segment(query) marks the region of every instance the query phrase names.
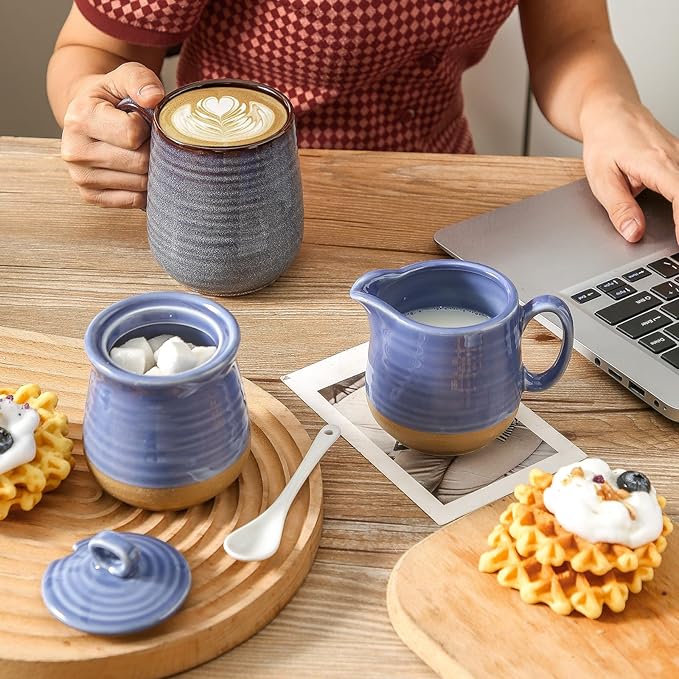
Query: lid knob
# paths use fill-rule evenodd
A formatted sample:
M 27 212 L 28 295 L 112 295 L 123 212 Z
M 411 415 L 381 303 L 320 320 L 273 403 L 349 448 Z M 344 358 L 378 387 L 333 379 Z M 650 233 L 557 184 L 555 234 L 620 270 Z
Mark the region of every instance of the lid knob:
M 111 531 L 106 530 L 100 532 L 90 539 L 88 547 L 90 555 L 96 568 L 102 568 L 112 575 L 121 578 L 127 578 L 133 575 L 140 557 L 139 549 L 128 539 L 124 535 Z

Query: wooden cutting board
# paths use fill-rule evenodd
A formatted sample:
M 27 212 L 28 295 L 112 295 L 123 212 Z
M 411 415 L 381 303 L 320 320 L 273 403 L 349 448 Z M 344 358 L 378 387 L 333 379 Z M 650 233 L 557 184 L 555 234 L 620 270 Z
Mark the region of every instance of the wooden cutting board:
M 252 453 L 238 482 L 211 501 L 181 512 L 151 512 L 130 507 L 103 493 L 87 469 L 80 441 L 82 412 L 89 368 L 79 341 L 0 327 L 0 385 L 14 387 L 33 381 L 61 396 L 60 407 L 71 419 L 70 434 L 75 440 L 75 468 L 58 489 L 46 495 L 31 512 L 13 511 L 0 525 L 0 678 L 63 679 L 92 677 L 124 679 L 168 676 L 207 661 L 249 638 L 276 616 L 301 585 L 312 564 L 319 543 L 322 524 L 322 485 L 320 469 L 316 469 L 294 502 L 287 520 L 280 550 L 271 559 L 258 563 L 237 563 L 223 551 L 222 542 L 227 533 L 255 517 L 276 498 L 300 462 L 310 443 L 307 433 L 291 412 L 266 392 L 246 380 L 245 387 L 252 428 Z M 141 634 L 116 638 L 91 636 L 63 625 L 49 614 L 40 597 L 41 576 L 50 561 L 70 554 L 73 543 L 104 529 L 122 530 L 152 535 L 173 545 L 185 555 L 192 569 L 192 589 L 182 609 L 165 623 Z
M 606 609 L 598 620 L 590 620 L 576 613 L 566 617 L 555 614 L 545 604 L 529 605 L 522 602 L 517 591 L 499 586 L 494 575 L 478 572 L 478 558 L 486 548 L 486 539 L 507 503 L 504 499 L 441 529 L 410 549 L 395 566 L 388 584 L 387 602 L 391 622 L 404 643 L 409 647 L 442 677 L 556 677 L 566 679 L 596 677 L 679 677 L 679 536 L 676 531 L 668 538 L 668 547 L 653 581 L 644 584 L 642 592 L 631 595 L 624 612 L 616 614 Z

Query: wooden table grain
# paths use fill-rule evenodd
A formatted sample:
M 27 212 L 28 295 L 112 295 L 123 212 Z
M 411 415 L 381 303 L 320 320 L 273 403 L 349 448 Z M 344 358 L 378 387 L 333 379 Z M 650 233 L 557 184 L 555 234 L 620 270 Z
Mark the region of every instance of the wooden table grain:
M 301 253 L 292 267 L 275 285 L 250 296 L 221 300 L 237 317 L 243 335 L 238 361 L 243 374 L 284 403 L 313 435 L 322 420 L 280 382 L 280 376 L 369 339 L 365 311 L 348 297 L 348 290 L 357 276 L 373 268 L 395 267 L 443 255 L 431 238 L 438 228 L 582 177 L 582 162 L 572 159 L 464 156 L 307 150 L 301 152 L 305 202 L 305 236 Z M 322 462 L 326 521 L 316 562 L 300 591 L 274 621 L 252 639 L 227 654 L 185 674 L 192 679 L 227 676 L 266 677 L 430 677 L 434 674 L 399 641 L 389 622 L 384 598 L 389 572 L 403 552 L 438 527 L 342 439 Z M 143 212 L 107 210 L 83 204 L 60 159 L 58 140 L 0 138 L 0 325 L 71 338 L 78 343 L 94 313 L 123 297 L 141 292 L 181 289 L 155 262 L 148 249 Z M 679 517 L 678 427 L 661 417 L 576 353 L 563 379 L 551 391 L 525 395 L 525 403 L 590 455 L 602 457 L 612 465 L 645 470 L 668 501 L 669 515 Z M 540 326 L 532 322 L 523 345 L 526 363 L 534 369 L 546 367 L 557 353 L 558 340 Z

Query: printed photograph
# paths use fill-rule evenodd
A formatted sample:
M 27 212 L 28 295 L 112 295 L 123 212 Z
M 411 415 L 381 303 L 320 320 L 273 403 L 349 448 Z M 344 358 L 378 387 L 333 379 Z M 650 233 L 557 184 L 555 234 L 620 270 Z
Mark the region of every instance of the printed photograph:
M 364 372 L 319 390 L 321 395 L 388 456 L 410 475 L 440 502 L 445 504 L 486 486 L 496 480 L 520 470 L 537 464 L 558 452 L 517 419 L 494 441 L 483 448 L 471 454 L 456 456 L 443 456 L 429 455 L 411 449 L 397 441 L 384 431 L 374 419 L 366 401 Z
M 527 482 L 530 468 L 535 467 L 551 472 L 564 465 L 584 459 L 586 454 L 525 405 L 521 403 L 515 419 L 500 436 L 480 450 L 460 456 L 433 456 L 410 449 L 382 430 L 373 417 L 366 401 L 365 374 L 368 343 L 352 348 L 283 377 L 283 382 L 326 421 L 340 426 L 343 438 L 437 523 L 443 525 L 487 504 L 511 494 L 517 484 Z

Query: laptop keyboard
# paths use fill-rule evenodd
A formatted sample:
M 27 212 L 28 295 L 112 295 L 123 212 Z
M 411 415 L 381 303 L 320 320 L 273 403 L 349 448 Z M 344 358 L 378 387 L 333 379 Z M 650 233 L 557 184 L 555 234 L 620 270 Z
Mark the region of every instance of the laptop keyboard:
M 574 301 L 586 307 L 587 303 L 604 295 L 610 298 L 612 303 L 594 312 L 596 316 L 610 326 L 615 326 L 618 331 L 635 341 L 647 351 L 659 356 L 675 369 L 679 369 L 679 253 L 650 262 L 651 263 L 571 295 Z

